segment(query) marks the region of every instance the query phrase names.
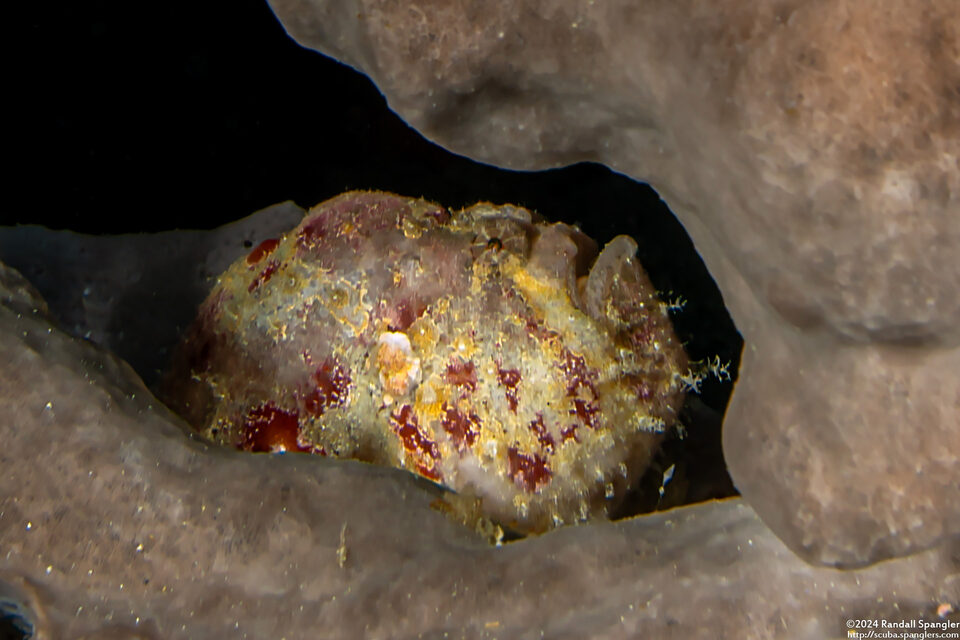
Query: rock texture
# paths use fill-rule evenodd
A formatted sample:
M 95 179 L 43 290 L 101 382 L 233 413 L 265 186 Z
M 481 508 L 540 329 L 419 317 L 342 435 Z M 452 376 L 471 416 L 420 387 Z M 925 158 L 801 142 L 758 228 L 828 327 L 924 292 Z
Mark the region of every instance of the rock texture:
M 503 166 L 530 169 L 590 159 L 650 182 L 676 211 L 715 276 L 747 344 L 738 386 L 725 423 L 725 453 L 738 488 L 764 521 L 793 549 L 812 562 L 856 566 L 930 547 L 960 531 L 960 214 L 960 28 L 952 0 L 879 2 L 803 0 L 768 0 L 723 6 L 701 0 L 670 2 L 488 1 L 270 0 L 292 37 L 368 72 L 394 108 L 414 126 L 451 150 Z
M 49 323 L 42 300 L 18 273 L 0 264 L 0 442 L 0 610 L 20 614 L 40 640 L 226 638 L 475 637 L 479 638 L 778 637 L 806 638 L 845 637 L 847 618 L 937 619 L 937 608 L 960 601 L 960 547 L 955 543 L 858 571 L 811 567 L 795 556 L 738 500 L 717 502 L 625 521 L 571 527 L 499 548 L 490 546 L 433 508 L 437 488 L 402 471 L 307 455 L 249 455 L 203 444 L 187 436 L 186 427 L 156 401 L 126 364 L 88 342 L 70 337 Z
M 663 303 L 636 259 L 636 245 L 627 235 L 614 238 L 602 249 L 575 227 L 545 221 L 519 206 L 480 203 L 456 212 L 424 200 L 380 192 L 345 192 L 311 209 L 301 222 L 278 238 L 266 238 L 222 274 L 202 304 L 167 377 L 165 401 L 209 440 L 253 452 L 299 451 L 401 467 L 457 491 L 456 512 L 468 522 L 478 513 L 518 532 L 536 532 L 614 512 L 645 471 L 667 430 L 676 424 L 685 393 L 694 378 Z
M 263 209 L 243 219 L 208 231 L 184 230 L 151 233 L 93 236 L 35 226 L 0 227 L 0 260 L 20 271 L 47 301 L 52 315 L 68 333 L 95 341 L 129 363 L 150 387 L 157 383 L 183 333 L 220 273 L 264 238 L 275 236 L 299 223 L 305 211 L 289 201 Z

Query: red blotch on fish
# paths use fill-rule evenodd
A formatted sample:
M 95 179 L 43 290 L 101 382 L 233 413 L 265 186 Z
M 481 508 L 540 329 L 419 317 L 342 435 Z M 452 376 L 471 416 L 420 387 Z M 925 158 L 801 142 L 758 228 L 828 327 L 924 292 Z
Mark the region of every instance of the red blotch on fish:
M 579 438 L 576 434 L 576 432 L 578 425 L 574 423 L 566 428 L 561 428 L 561 443 L 565 442 L 571 439 L 578 443 L 580 442 Z
M 301 227 L 297 234 L 296 244 L 299 250 L 304 250 L 314 248 L 321 244 L 327 236 L 329 232 L 329 212 L 324 212 L 313 217 Z
M 567 380 L 567 396 L 575 396 L 580 387 L 588 388 L 591 392 L 594 399 L 598 397 L 597 393 L 592 381 L 592 373 L 586 365 L 583 356 L 577 355 L 572 352 L 568 349 L 564 348 L 562 352 L 562 361 L 560 367 Z
M 519 370 L 515 369 L 502 369 L 498 364 L 498 381 L 501 386 L 505 387 L 505 393 L 509 409 L 514 413 L 517 413 L 518 402 L 517 387 L 522 379 Z
M 528 335 L 542 341 L 547 341 L 559 338 L 559 333 L 548 329 L 544 326 L 543 320 L 524 315 L 525 327 Z
M 387 314 L 388 320 L 388 327 L 391 331 L 402 332 L 407 330 L 427 309 L 427 305 L 415 297 L 399 301 Z
M 481 424 L 480 418 L 473 412 L 466 415 L 456 408 L 444 403 L 443 409 L 445 413 L 441 423 L 444 429 L 451 437 L 460 452 L 473 445 L 479 435 Z
M 528 455 L 522 453 L 515 447 L 509 447 L 508 452 L 508 460 L 509 466 L 508 475 L 515 484 L 525 491 L 532 493 L 549 482 L 553 474 L 546 464 L 546 460 L 538 454 Z
M 254 265 L 262 260 L 267 255 L 273 252 L 279 244 L 279 239 L 272 238 L 263 241 L 256 246 L 246 257 L 246 263 L 249 265 Z
M 555 448 L 555 442 L 553 437 L 548 431 L 546 427 L 541 413 L 537 413 L 537 418 L 529 423 L 528 428 L 536 435 L 538 442 L 543 448 L 552 453 Z
M 248 292 L 252 292 L 270 279 L 274 273 L 278 270 L 280 263 L 275 260 L 271 260 L 267 265 L 254 279 L 250 284 L 248 288 Z
M 598 414 L 601 412 L 600 408 L 594 403 L 577 398 L 573 400 L 574 408 L 569 411 L 569 415 L 575 415 L 580 419 L 583 424 L 592 429 L 596 428 L 599 418 Z
M 392 430 L 400 437 L 404 449 L 415 457 L 417 471 L 422 475 L 436 481 L 442 480 L 442 476 L 435 463 L 440 457 L 437 444 L 429 439 L 420 429 L 417 417 L 410 405 L 403 405 L 399 410 L 390 414 Z
M 299 444 L 299 426 L 298 412 L 282 410 L 271 403 L 252 408 L 247 414 L 243 424 L 243 439 L 240 446 L 243 450 L 254 452 L 284 452 L 289 451 L 310 452 L 312 448 Z
M 416 467 L 417 473 L 422 476 L 439 483 L 442 482 L 443 478 L 442 474 L 435 464 L 431 466 L 428 466 L 421 462 L 417 462 Z
M 471 361 L 465 361 L 459 358 L 455 358 L 447 366 L 445 378 L 447 383 L 462 387 L 466 387 L 470 392 L 475 391 L 477 384 L 477 377 L 474 363 Z
M 318 417 L 322 415 L 327 408 L 344 406 L 349 398 L 349 388 L 352 380 L 347 369 L 336 360 L 328 357 L 314 372 L 311 377 L 314 387 L 303 398 L 304 409 L 310 414 Z

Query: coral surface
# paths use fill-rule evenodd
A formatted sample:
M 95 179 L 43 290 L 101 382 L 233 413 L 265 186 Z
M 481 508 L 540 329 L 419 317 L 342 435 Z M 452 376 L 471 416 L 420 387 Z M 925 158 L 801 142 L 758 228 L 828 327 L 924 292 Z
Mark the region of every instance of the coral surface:
M 357 459 L 407 469 L 471 498 L 454 502 L 456 510 L 476 510 L 517 531 L 536 532 L 606 513 L 617 505 L 648 463 L 666 428 L 675 423 L 685 390 L 686 358 L 662 304 L 635 258 L 635 243 L 625 235 L 615 238 L 598 253 L 595 243 L 573 226 L 544 223 L 524 208 L 479 204 L 454 213 L 429 202 L 376 192 L 350 192 L 316 206 L 291 233 L 265 240 L 225 272 L 207 298 L 175 359 L 167 384 L 169 401 L 208 439 L 253 452 L 297 451 Z

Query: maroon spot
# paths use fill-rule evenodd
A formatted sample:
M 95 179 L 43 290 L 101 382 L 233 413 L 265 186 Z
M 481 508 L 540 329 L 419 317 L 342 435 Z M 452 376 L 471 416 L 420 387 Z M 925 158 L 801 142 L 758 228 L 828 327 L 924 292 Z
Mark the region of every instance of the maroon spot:
M 304 409 L 310 414 L 318 417 L 322 415 L 328 407 L 337 407 L 345 405 L 349 397 L 349 386 L 352 381 L 346 368 L 334 359 L 328 358 L 315 371 L 310 377 L 315 387 L 303 397 Z M 304 360 L 313 360 L 307 354 Z
M 509 409 L 515 414 L 517 410 L 518 402 L 517 387 L 522 379 L 519 370 L 515 369 L 501 369 L 498 363 L 498 378 L 499 384 L 505 387 L 505 393 Z
M 416 469 L 419 475 L 423 476 L 436 482 L 442 482 L 442 474 L 438 468 L 434 465 L 429 467 L 420 462 L 417 462 Z
M 539 455 L 535 454 L 531 456 L 520 453 L 516 447 L 509 447 L 508 452 L 509 468 L 508 475 L 519 487 L 528 492 L 532 493 L 550 481 L 552 474 L 546 465 L 546 460 Z
M 470 392 L 475 391 L 477 384 L 477 379 L 474 362 L 470 361 L 464 361 L 457 357 L 448 364 L 445 377 L 447 383 L 459 386 L 466 387 Z
M 541 413 L 537 413 L 537 417 L 535 420 L 531 421 L 528 427 L 537 437 L 539 444 L 550 452 L 553 452 L 555 447 L 555 442 L 553 437 L 547 430 Z
M 527 316 L 523 316 L 525 321 L 525 326 L 529 335 L 542 341 L 545 341 L 558 338 L 559 334 L 546 328 L 542 320 L 537 319 Z
M 561 429 L 561 442 L 565 442 L 570 439 L 572 439 L 579 444 L 580 440 L 576 434 L 576 432 L 578 425 L 574 423 L 569 426 L 569 427 Z
M 569 415 L 575 415 L 588 427 L 592 429 L 596 428 L 600 409 L 595 403 L 582 400 L 578 398 L 573 400 L 574 404 L 574 408 L 569 411 Z
M 321 243 L 328 234 L 328 216 L 326 211 L 317 215 L 303 225 L 297 235 L 297 239 L 296 243 L 298 248 L 303 250 L 315 247 Z
M 389 319 L 388 328 L 392 331 L 405 331 L 427 310 L 427 305 L 415 298 L 407 300 L 400 300 L 388 315 Z
M 248 287 L 248 292 L 252 292 L 270 279 L 280 266 L 279 262 L 275 260 L 271 260 L 267 265 L 254 279 Z
M 279 244 L 279 239 L 272 238 L 263 241 L 248 254 L 246 258 L 246 263 L 249 265 L 253 265 L 259 262 L 267 255 L 273 252 Z
M 299 426 L 298 413 L 294 411 L 287 411 L 277 408 L 271 402 L 249 410 L 243 425 L 243 439 L 240 445 L 241 449 L 253 452 L 277 452 L 292 451 L 309 452 L 311 448 L 302 446 L 299 442 Z
M 444 429 L 451 437 L 458 450 L 462 451 L 466 447 L 472 446 L 479 434 L 479 430 L 481 425 L 481 420 L 476 414 L 471 412 L 469 415 L 465 415 L 454 407 L 444 404 L 445 415 L 441 422 Z
M 577 389 L 584 386 L 590 390 L 594 399 L 598 398 L 598 395 L 591 379 L 591 371 L 588 369 L 582 356 L 573 354 L 569 349 L 564 348 L 562 352 L 563 360 L 560 367 L 567 380 L 567 395 L 572 396 L 576 395 Z
M 416 457 L 416 467 L 419 474 L 434 480 L 440 480 L 442 476 L 434 463 L 440 458 L 437 444 L 433 442 L 420 430 L 417 417 L 410 405 L 403 405 L 398 412 L 390 413 L 391 425 L 394 431 L 400 438 L 405 450 Z

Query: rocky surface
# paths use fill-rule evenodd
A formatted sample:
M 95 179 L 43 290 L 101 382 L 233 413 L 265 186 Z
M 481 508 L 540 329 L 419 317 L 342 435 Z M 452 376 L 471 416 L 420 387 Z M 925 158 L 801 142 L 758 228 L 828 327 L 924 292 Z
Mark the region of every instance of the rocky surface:
M 960 235 L 960 25 L 951 0 L 882 3 L 767 0 L 723 7 L 700 0 L 672 2 L 513 0 L 403 3 L 390 0 L 270 0 L 289 33 L 300 42 L 351 64 L 372 76 L 397 112 L 428 136 L 454 151 L 503 166 L 531 169 L 590 158 L 653 184 L 678 214 L 715 277 L 747 344 L 736 392 L 725 421 L 724 450 L 734 479 L 747 501 L 788 546 L 811 561 L 839 565 L 861 565 L 930 547 L 960 532 Z
M 303 209 L 286 201 L 210 231 L 189 230 L 93 236 L 29 225 L 0 228 L 0 260 L 19 271 L 33 284 L 49 305 L 52 316 L 72 335 L 92 340 L 127 361 L 150 386 L 158 382 L 162 371 L 168 367 L 172 351 L 220 273 L 263 239 L 280 234 L 302 220 Z
M 623 521 L 569 527 L 497 549 L 435 510 L 436 487 L 402 471 L 308 455 L 251 455 L 208 446 L 187 436 L 187 427 L 157 402 L 126 364 L 87 341 L 68 336 L 52 325 L 36 292 L 17 272 L 0 264 L 0 441 L 0 610 L 22 617 L 39 639 L 314 638 L 392 637 L 565 638 L 689 637 L 794 638 L 845 637 L 847 618 L 934 619 L 960 601 L 960 548 L 954 543 L 857 571 L 819 568 L 804 563 L 777 539 L 746 504 L 733 499 Z

